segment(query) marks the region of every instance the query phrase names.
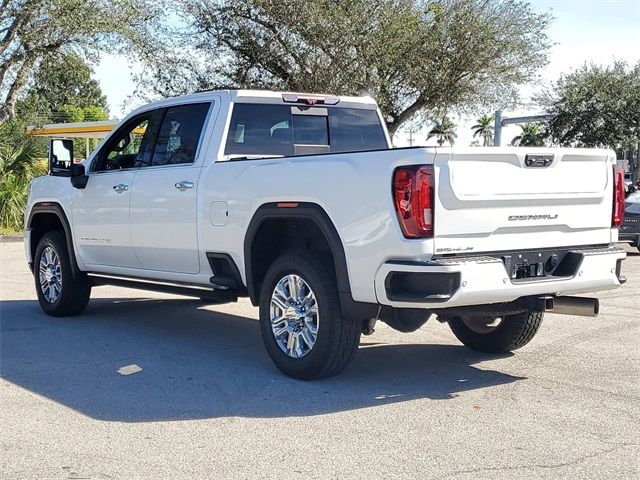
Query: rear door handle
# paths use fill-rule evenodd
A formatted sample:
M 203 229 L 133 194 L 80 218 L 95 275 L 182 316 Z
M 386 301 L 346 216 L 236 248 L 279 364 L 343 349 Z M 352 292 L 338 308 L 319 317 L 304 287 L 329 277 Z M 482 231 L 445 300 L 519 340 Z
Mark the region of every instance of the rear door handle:
M 113 190 L 117 193 L 122 193 L 128 190 L 128 185 L 124 184 L 120 184 L 113 186 Z
M 194 187 L 194 183 L 190 181 L 183 180 L 174 184 L 175 188 L 181 191 L 184 191 L 188 189 L 192 189 Z

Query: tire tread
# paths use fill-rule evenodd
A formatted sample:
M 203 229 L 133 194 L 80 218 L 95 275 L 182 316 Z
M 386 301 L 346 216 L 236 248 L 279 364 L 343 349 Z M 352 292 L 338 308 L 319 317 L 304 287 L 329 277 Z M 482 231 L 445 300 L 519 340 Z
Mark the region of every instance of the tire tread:
M 479 333 L 468 327 L 460 317 L 452 317 L 448 323 L 455 336 L 465 345 L 473 350 L 489 353 L 505 353 L 521 348 L 530 342 L 538 331 L 544 316 L 544 312 L 536 312 L 528 311 L 506 316 L 494 332 L 486 333 Z

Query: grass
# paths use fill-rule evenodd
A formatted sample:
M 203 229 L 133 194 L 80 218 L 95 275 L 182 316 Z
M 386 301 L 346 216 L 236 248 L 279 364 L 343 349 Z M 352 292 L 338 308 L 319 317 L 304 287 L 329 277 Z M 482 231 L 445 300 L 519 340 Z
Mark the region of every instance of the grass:
M 22 230 L 16 230 L 8 228 L 2 227 L 0 227 L 0 235 L 3 236 L 22 236 L 23 234 Z

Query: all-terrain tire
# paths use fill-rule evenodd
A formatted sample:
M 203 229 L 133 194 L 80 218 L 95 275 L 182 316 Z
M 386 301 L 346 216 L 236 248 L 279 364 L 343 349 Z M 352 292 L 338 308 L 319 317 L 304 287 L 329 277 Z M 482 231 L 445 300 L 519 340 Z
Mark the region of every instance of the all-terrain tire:
M 538 331 L 544 316 L 544 312 L 523 312 L 504 317 L 499 325 L 493 330 L 481 333 L 473 329 L 460 317 L 451 317 L 448 322 L 453 333 L 464 345 L 473 350 L 489 353 L 501 353 L 510 352 L 522 347 L 531 341 Z
M 43 311 L 49 315 L 57 317 L 78 315 L 85 309 L 90 299 L 91 285 L 86 275 L 80 272 L 74 276 L 66 241 L 63 233 L 59 231 L 46 232 L 40 240 L 36 248 L 33 263 L 35 285 L 39 303 Z M 58 266 L 56 275 L 60 277 L 60 288 L 58 294 L 52 302 L 52 297 L 45 294 L 48 290 L 42 286 L 45 274 L 41 272 L 41 259 L 47 254 L 54 260 L 54 264 Z M 51 251 L 55 253 L 55 257 L 51 256 Z
M 359 322 L 343 318 L 341 311 L 335 276 L 329 262 L 301 253 L 290 253 L 277 258 L 266 272 L 262 285 L 259 304 L 261 332 L 266 349 L 274 364 L 285 374 L 296 379 L 311 380 L 333 376 L 343 370 L 352 358 L 358 347 L 361 331 Z M 317 337 L 313 346 L 307 354 L 299 358 L 292 358 L 279 347 L 272 329 L 270 311 L 272 295 L 278 282 L 288 275 L 297 275 L 306 282 L 315 295 L 318 311 Z

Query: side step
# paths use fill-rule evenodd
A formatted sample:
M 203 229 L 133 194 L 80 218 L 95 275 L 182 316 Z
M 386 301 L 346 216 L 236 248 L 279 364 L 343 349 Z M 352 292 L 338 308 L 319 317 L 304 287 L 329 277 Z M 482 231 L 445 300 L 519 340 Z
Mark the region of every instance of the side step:
M 156 282 L 140 279 L 134 279 L 121 277 L 107 276 L 96 274 L 87 274 L 93 286 L 109 285 L 142 290 L 152 291 L 199 298 L 210 301 L 213 303 L 227 303 L 237 301 L 238 297 L 237 292 L 230 290 L 222 290 L 214 289 L 192 285 L 183 285 L 160 282 Z

